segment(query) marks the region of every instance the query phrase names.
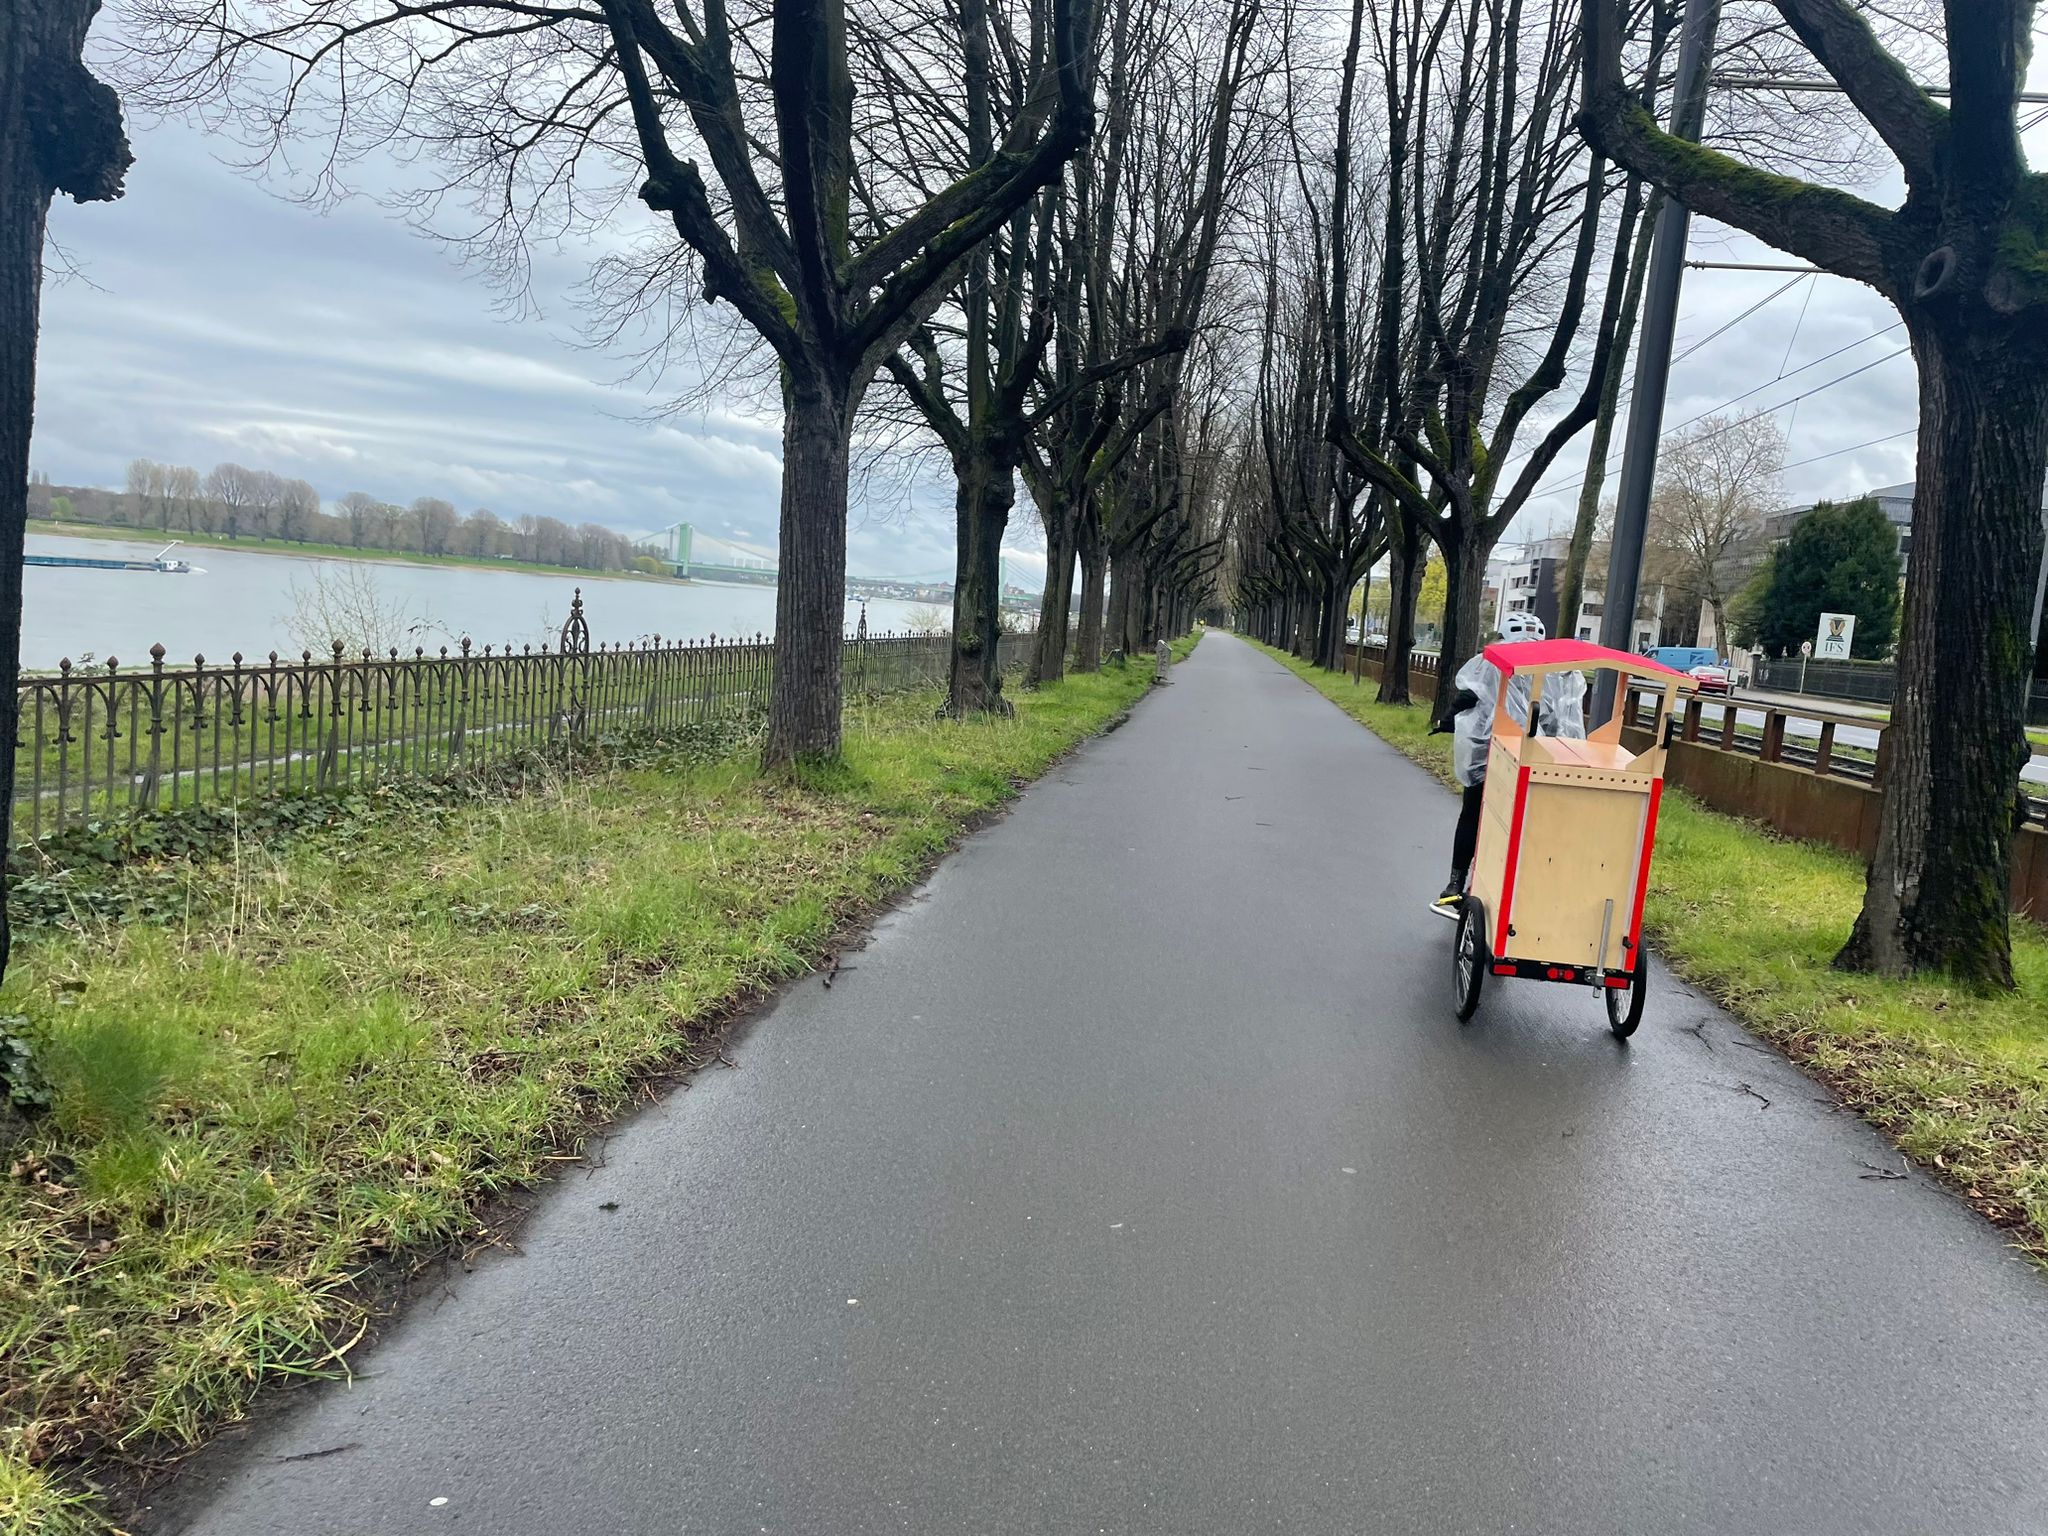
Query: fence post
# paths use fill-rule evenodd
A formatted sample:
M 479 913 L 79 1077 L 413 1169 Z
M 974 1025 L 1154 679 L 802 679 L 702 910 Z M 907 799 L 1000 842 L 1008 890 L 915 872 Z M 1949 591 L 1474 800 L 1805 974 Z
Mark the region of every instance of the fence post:
M 163 714 L 163 679 L 165 648 L 160 642 L 151 646 L 152 673 L 148 687 L 149 725 L 149 750 L 140 785 L 134 791 L 131 806 L 137 811 L 154 808 L 161 776 L 161 742 L 164 731 Z

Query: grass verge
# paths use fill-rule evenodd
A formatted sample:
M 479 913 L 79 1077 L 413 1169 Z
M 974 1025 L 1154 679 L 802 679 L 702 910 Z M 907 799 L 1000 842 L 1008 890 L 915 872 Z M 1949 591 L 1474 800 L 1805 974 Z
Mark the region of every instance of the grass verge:
M 1936 982 L 1899 982 L 1835 971 L 1830 964 L 1862 904 L 1865 877 L 1862 862 L 1835 850 L 1785 839 L 1760 826 L 1708 810 L 1680 791 L 1665 797 L 1645 919 L 1665 963 L 1811 1071 L 1918 1162 L 1944 1176 L 2036 1262 L 2048 1267 L 2048 934 L 2020 919 L 2014 925 L 2015 993 L 1987 997 Z M 1375 733 L 1449 784 L 1450 736 L 1428 736 L 1426 708 L 1378 705 L 1373 684 L 1326 672 L 1269 647 L 1260 647 Z
M 142 857 L 101 876 L 99 894 L 26 931 L 0 997 L 0 1047 L 26 1042 L 53 1102 L 8 1148 L 0 1211 L 0 1529 L 61 1533 L 100 1529 L 86 1478 L 110 1465 L 177 1452 L 238 1413 L 266 1382 L 336 1370 L 371 1318 L 376 1275 L 489 1234 L 479 1220 L 492 1196 L 539 1181 L 655 1076 L 696 1066 L 737 1003 L 812 966 L 837 935 L 918 877 L 969 826 L 1145 692 L 1152 668 L 1133 664 L 1018 695 L 1014 720 L 939 723 L 930 694 L 848 705 L 844 763 L 789 783 L 755 773 L 751 751 L 710 756 L 656 743 L 572 773 L 538 773 L 512 794 L 414 795 L 210 852 Z

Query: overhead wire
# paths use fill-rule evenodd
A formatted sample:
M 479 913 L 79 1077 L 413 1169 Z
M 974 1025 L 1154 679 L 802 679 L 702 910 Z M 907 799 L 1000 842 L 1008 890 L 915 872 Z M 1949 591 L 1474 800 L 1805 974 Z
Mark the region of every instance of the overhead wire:
M 1659 433 L 1660 446 L 1679 432 L 1790 377 L 1794 377 L 1842 353 L 1901 327 L 1904 322 L 1898 322 L 1834 350 L 1787 374 L 1754 387 Z M 1729 423 L 1710 437 L 1809 398 L 1908 352 L 1910 347 L 1901 347 L 1857 368 L 1828 380 L 1800 394 Z M 1531 499 L 1567 488 L 1582 476 L 1567 475 L 1531 492 Z M 1620 459 L 1619 453 L 1606 461 L 1610 471 Z
M 1870 447 L 1882 445 L 1916 434 L 1918 428 L 1908 428 L 1898 432 L 1845 448 L 1815 455 L 1780 467 L 1784 470 L 1795 469 Z
M 1708 335 L 1693 343 L 1671 360 L 1673 365 L 1690 357 L 1790 291 L 1793 287 L 1818 275 L 1812 272 L 1802 272 Z M 1632 400 L 1633 388 L 1632 384 L 1620 391 L 1617 406 Z M 1509 465 L 1526 458 L 1536 450 L 1531 448 L 1512 455 L 1508 461 Z M 1812 290 L 1810 286 L 1806 301 L 1810 303 Z M 1545 494 L 1549 487 L 1531 494 Z M 1805 309 L 1802 305 L 1801 318 L 1803 323 Z M 1780 378 L 1785 376 L 1781 367 Z M 1793 334 L 1796 341 L 1797 326 Z

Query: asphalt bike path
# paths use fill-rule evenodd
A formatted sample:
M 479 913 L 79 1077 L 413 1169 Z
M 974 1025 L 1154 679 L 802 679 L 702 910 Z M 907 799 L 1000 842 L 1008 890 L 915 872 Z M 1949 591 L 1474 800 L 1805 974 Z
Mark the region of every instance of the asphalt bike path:
M 403 1533 L 864 1536 L 868 1533 L 1771 1533 L 2030 1533 L 2048 1530 L 2048 1285 L 1960 1202 L 1901 1165 L 1886 1143 L 1712 1006 L 1659 974 L 1634 1042 L 1613 1041 L 1596 996 L 1576 988 L 1497 984 L 1464 1028 L 1450 1010 L 1450 926 L 1425 909 L 1443 879 L 1455 802 L 1435 782 L 1245 643 L 1214 633 L 1125 726 L 1072 757 L 948 860 L 826 987 L 804 980 L 735 1043 L 735 1061 L 635 1118 L 544 1198 L 511 1252 L 431 1290 L 338 1382 L 267 1400 L 258 1430 L 203 1457 L 145 1529 L 229 1536 Z

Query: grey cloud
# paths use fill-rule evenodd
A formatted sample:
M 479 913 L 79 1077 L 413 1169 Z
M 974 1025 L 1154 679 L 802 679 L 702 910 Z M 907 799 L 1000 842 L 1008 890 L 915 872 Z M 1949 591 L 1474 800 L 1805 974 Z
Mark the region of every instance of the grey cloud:
M 321 210 L 280 198 L 214 158 L 216 142 L 179 125 L 138 125 L 128 196 L 114 205 L 57 208 L 52 231 L 87 279 L 53 284 L 45 297 L 34 465 L 59 480 L 117 486 L 134 456 L 208 465 L 230 457 L 310 480 L 330 500 L 354 488 L 396 500 L 431 494 L 512 517 L 530 513 L 591 519 L 637 534 L 686 518 L 763 548 L 775 545 L 780 423 L 747 403 L 716 399 L 698 413 L 656 415 L 690 380 L 637 381 L 631 359 L 585 346 L 573 297 L 593 258 L 625 237 L 608 233 L 579 248 L 535 252 L 530 312 L 522 314 L 447 250 L 363 200 Z M 893 517 L 857 517 L 849 540 L 855 570 L 915 575 L 952 565 L 950 498 L 922 497 Z

